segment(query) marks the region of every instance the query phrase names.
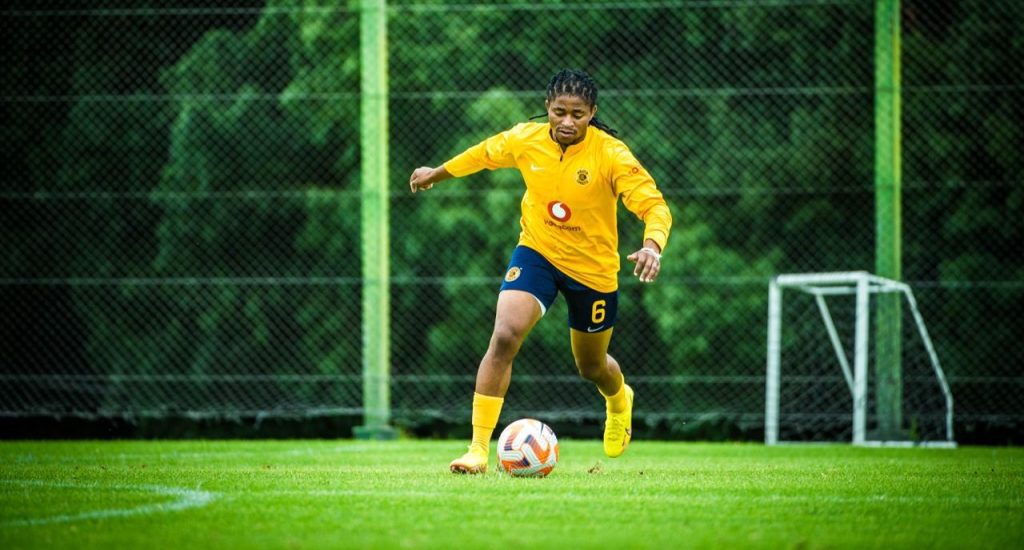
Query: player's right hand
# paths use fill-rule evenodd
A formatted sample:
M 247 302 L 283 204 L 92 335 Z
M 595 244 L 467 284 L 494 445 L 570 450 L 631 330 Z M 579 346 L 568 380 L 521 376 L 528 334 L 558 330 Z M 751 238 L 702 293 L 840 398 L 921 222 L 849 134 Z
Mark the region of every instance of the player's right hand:
M 415 193 L 419 190 L 430 190 L 433 186 L 432 178 L 435 172 L 434 168 L 428 167 L 419 167 L 413 171 L 410 177 L 410 186 L 411 192 Z

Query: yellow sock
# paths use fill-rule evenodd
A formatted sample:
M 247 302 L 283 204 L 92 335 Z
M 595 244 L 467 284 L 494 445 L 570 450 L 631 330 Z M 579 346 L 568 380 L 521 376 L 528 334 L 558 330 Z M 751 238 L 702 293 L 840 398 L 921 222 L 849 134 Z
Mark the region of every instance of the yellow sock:
M 617 391 L 612 395 L 608 395 L 601 392 L 607 402 L 609 411 L 617 413 L 626 410 L 627 406 L 624 378 L 620 373 L 621 380 Z
M 473 434 L 471 449 L 481 451 L 486 455 L 489 451 L 489 442 L 498 421 L 503 403 L 503 398 L 474 393 L 472 416 Z

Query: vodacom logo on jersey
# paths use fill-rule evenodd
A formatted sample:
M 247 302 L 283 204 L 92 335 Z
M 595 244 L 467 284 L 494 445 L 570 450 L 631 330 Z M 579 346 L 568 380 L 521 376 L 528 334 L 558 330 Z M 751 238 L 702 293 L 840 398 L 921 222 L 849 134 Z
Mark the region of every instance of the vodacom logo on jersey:
M 547 211 L 552 218 L 563 223 L 569 220 L 572 214 L 571 210 L 568 205 L 560 201 L 550 201 L 547 206 Z

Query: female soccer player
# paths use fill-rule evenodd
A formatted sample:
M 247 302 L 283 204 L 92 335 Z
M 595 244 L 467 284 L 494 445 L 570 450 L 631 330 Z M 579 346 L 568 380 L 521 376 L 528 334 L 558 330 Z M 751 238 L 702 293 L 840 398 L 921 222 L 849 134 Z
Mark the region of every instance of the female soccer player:
M 635 264 L 633 272 L 643 283 L 655 282 L 672 222 L 670 211 L 650 175 L 610 128 L 596 118 L 598 89 L 592 78 L 584 71 L 562 70 L 549 81 L 545 104 L 549 123 L 523 123 L 479 143 L 440 166 L 417 168 L 410 177 L 411 192 L 429 189 L 442 180 L 470 175 L 483 169 L 518 168 L 527 186 L 521 204 L 521 232 L 519 242 L 512 254 L 498 297 L 495 323 L 488 349 L 478 368 L 472 410 L 473 439 L 467 453 L 449 464 L 452 473 L 485 473 L 488 466 L 490 438 L 496 426 L 509 384 L 513 361 L 528 333 L 561 292 L 568 303 L 571 346 L 579 375 L 595 384 L 606 400 L 606 421 L 603 439 L 605 453 L 612 458 L 622 455 L 630 441 L 634 392 L 625 382 L 619 363 L 607 353 L 616 318 L 619 260 L 616 212 L 618 196 L 625 206 L 645 223 L 642 247 L 626 257 Z

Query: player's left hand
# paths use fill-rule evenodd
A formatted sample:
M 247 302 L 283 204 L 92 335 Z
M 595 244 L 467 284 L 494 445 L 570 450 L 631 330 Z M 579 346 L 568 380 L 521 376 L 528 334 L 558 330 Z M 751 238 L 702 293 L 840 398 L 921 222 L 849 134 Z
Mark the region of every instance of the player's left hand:
M 661 255 L 656 246 L 645 245 L 644 247 L 629 255 L 627 259 L 635 264 L 634 269 L 634 275 L 638 276 L 641 282 L 648 283 L 654 282 L 661 268 Z

